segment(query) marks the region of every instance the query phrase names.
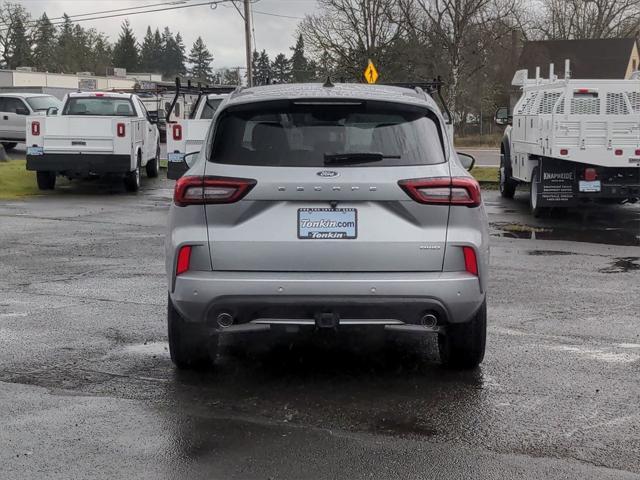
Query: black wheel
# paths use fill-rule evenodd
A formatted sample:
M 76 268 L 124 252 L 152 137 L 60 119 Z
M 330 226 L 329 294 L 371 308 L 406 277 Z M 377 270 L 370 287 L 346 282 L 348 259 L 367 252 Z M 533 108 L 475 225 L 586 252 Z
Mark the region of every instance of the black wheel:
M 454 323 L 447 325 L 447 329 L 445 334 L 438 335 L 438 342 L 440 355 L 442 363 L 449 367 L 457 369 L 472 369 L 478 366 L 484 358 L 486 342 L 486 321 L 487 317 L 486 300 L 481 307 L 471 320 L 465 323 Z
M 175 308 L 169 295 L 167 316 L 168 324 L 168 338 L 170 355 L 173 362 L 179 369 L 205 369 L 211 366 L 217 350 L 217 343 L 216 339 L 208 336 L 206 330 L 197 324 L 191 324 L 187 323 Z
M 12 150 L 13 149 L 17 146 L 17 142 L 2 142 L 2 144 L 6 151 Z
M 146 165 L 146 174 L 148 178 L 154 178 L 158 177 L 160 165 L 159 166 L 160 158 L 160 147 L 158 144 L 156 152 L 156 155 L 154 159 L 149 161 Z
M 507 150 L 503 150 L 500 157 L 499 180 L 499 186 L 501 197 L 511 199 L 514 197 L 517 186 L 517 182 L 511 178 L 511 171 L 510 162 L 507 162 L 507 157 L 509 154 Z
M 56 181 L 56 176 L 55 172 L 41 171 L 37 171 L 36 174 L 37 183 L 39 190 L 54 190 Z
M 539 206 L 538 192 L 539 184 L 539 173 L 538 168 L 535 168 L 532 173 L 532 176 L 530 185 L 530 189 L 529 206 L 531 214 L 536 218 L 542 216 L 548 209 Z
M 141 172 L 140 163 L 139 161 L 136 169 L 126 174 L 124 178 L 124 183 L 125 189 L 129 192 L 137 192 L 140 187 L 140 182 Z

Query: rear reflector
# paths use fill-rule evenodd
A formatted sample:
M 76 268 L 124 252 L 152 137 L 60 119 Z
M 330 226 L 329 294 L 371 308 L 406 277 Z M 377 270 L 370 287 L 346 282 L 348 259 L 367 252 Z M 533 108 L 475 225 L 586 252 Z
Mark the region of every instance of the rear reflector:
M 190 264 L 190 259 L 192 248 L 192 246 L 184 246 L 179 249 L 176 267 L 176 277 L 188 271 Z
M 618 156 L 622 156 L 623 154 L 623 150 L 621 149 L 616 149 L 615 151 L 615 155 Z
M 173 140 L 180 141 L 182 138 L 182 126 L 178 124 L 174 124 L 172 129 L 173 135 Z
M 584 172 L 584 179 L 587 181 L 593 181 L 597 179 L 597 173 L 595 168 L 586 168 Z
M 569 152 L 568 149 L 561 149 L 560 151 L 560 155 L 564 156 L 568 155 Z
M 472 247 L 466 246 L 462 248 L 463 250 L 465 262 L 465 270 L 470 273 L 477 276 L 478 274 L 478 270 L 477 259 L 475 251 Z
M 124 137 L 126 132 L 125 124 L 123 123 L 118 123 L 117 126 L 117 136 L 120 137 Z
M 186 176 L 177 180 L 174 191 L 174 201 L 175 205 L 180 207 L 189 205 L 210 204 L 224 204 L 237 202 L 241 199 L 256 185 L 256 181 L 252 179 L 246 179 L 223 177 L 212 177 Z
M 457 205 L 471 207 L 478 207 L 481 203 L 481 198 L 480 187 L 478 183 L 475 179 L 468 177 L 443 177 L 441 178 L 426 178 L 402 180 L 398 182 L 399 186 L 414 200 L 422 204 L 436 204 Z
M 636 149 L 635 151 L 635 155 L 638 156 L 640 156 L 640 149 Z
M 31 132 L 32 136 L 39 136 L 40 134 L 40 123 L 37 121 L 33 121 L 31 125 Z

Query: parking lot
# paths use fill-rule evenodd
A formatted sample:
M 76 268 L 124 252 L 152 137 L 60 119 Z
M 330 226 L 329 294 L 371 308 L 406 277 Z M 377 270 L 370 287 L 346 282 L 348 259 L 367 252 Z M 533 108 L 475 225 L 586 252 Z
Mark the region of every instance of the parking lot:
M 458 373 L 441 368 L 433 339 L 364 337 L 356 332 L 344 337 L 295 335 L 280 338 L 258 334 L 242 341 L 226 338 L 212 373 L 179 373 L 170 362 L 166 341 L 166 295 L 163 237 L 173 183 L 162 178 L 144 181 L 139 194 L 125 194 L 120 183 L 73 182 L 51 194 L 0 204 L 0 424 L 0 458 L 5 478 L 470 478 L 566 478 L 619 479 L 640 477 L 640 386 L 640 334 L 638 329 L 640 254 L 640 208 L 633 206 L 597 208 L 536 220 L 526 213 L 526 194 L 518 194 L 515 201 L 502 200 L 495 190 L 483 192 L 492 228 L 491 274 L 488 294 L 489 334 L 486 360 L 476 372 Z

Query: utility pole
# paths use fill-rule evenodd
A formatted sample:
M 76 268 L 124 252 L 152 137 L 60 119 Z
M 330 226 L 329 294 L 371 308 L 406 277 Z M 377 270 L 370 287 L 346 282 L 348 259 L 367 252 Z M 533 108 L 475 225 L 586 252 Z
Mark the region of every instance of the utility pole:
M 247 84 L 249 87 L 253 86 L 252 52 L 252 32 L 250 4 L 250 0 L 244 0 L 244 11 L 245 31 L 246 53 L 247 75 Z

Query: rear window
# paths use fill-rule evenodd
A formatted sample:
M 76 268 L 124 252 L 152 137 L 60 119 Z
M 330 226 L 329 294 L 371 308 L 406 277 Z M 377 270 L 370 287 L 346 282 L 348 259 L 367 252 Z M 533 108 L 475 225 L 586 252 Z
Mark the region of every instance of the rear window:
M 91 97 L 70 97 L 67 101 L 62 115 L 81 115 L 104 116 L 136 116 L 132 102 L 127 98 Z
M 327 165 L 328 158 L 339 156 L 343 166 L 405 166 L 443 163 L 445 159 L 443 138 L 437 117 L 428 109 L 398 104 L 379 102 L 356 102 L 336 104 L 309 101 L 273 102 L 232 107 L 224 112 L 218 123 L 211 160 L 216 163 L 241 165 L 318 167 Z
M 201 116 L 201 119 L 212 119 L 215 112 L 222 101 L 222 99 L 206 99 Z
M 29 104 L 34 111 L 44 111 L 52 107 L 59 108 L 61 103 L 58 99 L 52 96 L 44 96 L 40 97 L 32 97 L 26 98 L 27 103 Z

